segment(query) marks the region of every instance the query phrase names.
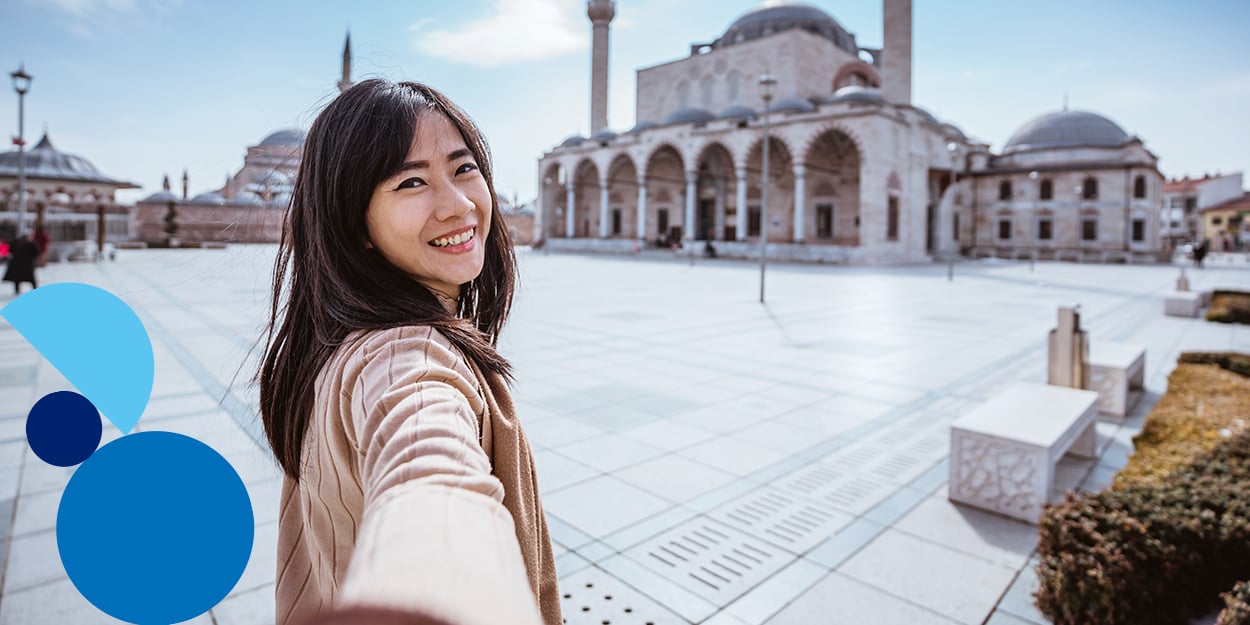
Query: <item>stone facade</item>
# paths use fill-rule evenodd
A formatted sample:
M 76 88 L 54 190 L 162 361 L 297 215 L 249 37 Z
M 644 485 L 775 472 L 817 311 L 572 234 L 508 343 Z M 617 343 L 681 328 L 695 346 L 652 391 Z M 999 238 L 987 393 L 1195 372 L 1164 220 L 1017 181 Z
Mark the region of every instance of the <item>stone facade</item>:
M 723 256 L 758 256 L 762 226 L 766 227 L 770 257 L 869 264 L 918 262 L 958 255 L 1073 257 L 1084 260 L 1148 260 L 1158 256 L 1162 180 L 1155 156 L 1111 121 L 1096 115 L 1065 111 L 1030 122 L 1017 135 L 1050 138 L 1000 154 L 911 103 L 911 1 L 885 0 L 885 48 L 863 49 L 832 17 L 811 6 L 770 2 L 742 16 L 711 44 L 692 44 L 690 57 L 637 70 L 636 127 L 621 134 L 600 130 L 587 138 L 572 136 L 539 158 L 539 195 L 535 238 L 556 241 L 559 248 L 616 252 L 629 248 L 618 241 L 633 240 L 638 248 L 711 238 Z M 1043 203 L 1026 189 L 1039 175 L 1048 178 L 1056 195 Z M 1058 192 L 1095 178 L 1099 191 L 1088 199 Z M 766 72 L 778 79 L 767 116 L 759 77 Z M 763 205 L 763 136 L 770 135 L 766 210 Z M 1011 180 L 1012 190 L 1001 202 L 996 192 L 999 180 Z M 1000 217 L 1009 221 L 1006 237 L 997 237 Z M 1087 240 L 1085 222 L 1097 221 Z

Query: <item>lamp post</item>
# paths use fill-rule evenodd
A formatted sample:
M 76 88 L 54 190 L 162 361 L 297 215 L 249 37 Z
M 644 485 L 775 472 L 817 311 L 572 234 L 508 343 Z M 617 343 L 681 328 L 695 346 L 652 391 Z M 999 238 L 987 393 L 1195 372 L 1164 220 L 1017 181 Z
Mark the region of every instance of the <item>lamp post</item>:
M 14 88 L 18 95 L 19 106 L 18 115 L 18 134 L 17 141 L 19 154 L 18 163 L 19 174 L 18 187 L 18 207 L 17 230 L 16 234 L 20 235 L 23 229 L 26 203 L 25 175 L 24 128 L 24 96 L 29 89 L 33 77 L 24 71 L 24 65 L 20 65 L 17 71 L 10 74 Z
M 954 199 L 957 192 L 956 188 L 957 176 L 958 144 L 952 141 L 946 145 L 951 161 L 950 201 L 949 205 L 957 218 L 959 207 L 955 205 Z M 948 282 L 953 280 L 953 253 L 945 253 L 948 267 Z M 952 239 L 958 243 L 959 237 L 957 219 L 952 219 Z M 940 236 L 941 228 L 934 228 L 934 236 Z M 940 253 L 944 246 L 939 243 L 934 246 Z M 959 253 L 956 248 L 955 253 Z
M 770 124 L 769 111 L 774 89 L 777 82 L 776 77 L 767 72 L 760 77 L 758 82 L 762 92 L 762 98 L 764 102 L 764 133 L 762 163 L 762 184 L 760 222 L 760 302 L 765 303 L 765 278 L 769 215 L 768 214 Z

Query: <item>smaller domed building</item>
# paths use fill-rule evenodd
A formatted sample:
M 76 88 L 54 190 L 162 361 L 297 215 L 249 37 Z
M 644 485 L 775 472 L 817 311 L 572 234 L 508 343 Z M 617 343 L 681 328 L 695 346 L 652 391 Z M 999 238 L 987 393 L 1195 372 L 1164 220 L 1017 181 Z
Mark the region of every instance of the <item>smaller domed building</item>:
M 282 223 L 298 169 L 305 135 L 299 129 L 284 129 L 271 133 L 246 151 L 243 168 L 227 179 L 223 188 L 189 197 L 187 175 L 184 171 L 182 196 L 172 194 L 167 182 L 164 189 L 136 203 L 136 238 L 149 244 L 164 244 L 174 237 L 181 243 L 226 242 L 276 242 L 280 239 Z M 171 213 L 174 226 L 171 233 L 169 222 Z
M 1159 226 L 1164 184 L 1156 156 L 1109 118 L 1091 112 L 1067 110 L 1045 114 L 1026 123 L 1010 137 L 999 154 L 974 154 L 970 165 L 972 202 L 964 208 L 976 224 L 964 249 L 977 256 L 1119 262 L 1154 259 L 1162 247 Z
M 106 241 L 124 241 L 130 237 L 128 207 L 116 204 L 115 194 L 117 190 L 139 188 L 138 185 L 103 174 L 85 157 L 60 151 L 53 145 L 46 131 L 41 140 L 25 153 L 26 195 L 25 227 L 31 229 L 42 227 L 47 231 L 54 247 L 49 254 L 54 258 L 60 257 L 59 250 L 67 244 L 80 241 L 99 241 L 99 234 L 103 229 Z M 0 154 L 0 239 L 9 240 L 16 234 L 18 207 L 19 152 L 12 150 Z

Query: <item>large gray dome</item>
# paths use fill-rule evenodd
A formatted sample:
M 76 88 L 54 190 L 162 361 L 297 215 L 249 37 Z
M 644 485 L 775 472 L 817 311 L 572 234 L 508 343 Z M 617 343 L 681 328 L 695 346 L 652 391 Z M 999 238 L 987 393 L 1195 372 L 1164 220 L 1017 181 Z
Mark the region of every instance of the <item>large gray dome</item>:
M 858 48 L 853 35 L 849 33 L 831 16 L 822 9 L 806 4 L 770 0 L 762 5 L 742 15 L 712 44 L 713 48 L 719 48 L 761 38 L 781 31 L 798 28 L 831 40 L 839 47 L 857 55 Z
M 61 152 L 54 148 L 46 132 L 36 146 L 25 153 L 25 173 L 28 178 L 37 179 L 82 182 L 97 182 L 127 188 L 138 188 L 130 183 L 111 178 L 103 174 L 87 159 L 77 155 Z M 17 177 L 19 168 L 19 153 L 15 150 L 0 154 L 0 175 Z
M 665 120 L 664 124 L 683 124 L 688 123 L 699 124 L 703 124 L 716 118 L 713 114 L 703 109 L 690 107 L 678 110 L 668 116 Z
M 1116 123 L 1098 114 L 1082 111 L 1062 111 L 1041 116 L 1029 122 L 1019 129 L 1008 141 L 1003 150 L 1004 154 L 1038 149 L 1080 147 L 1121 147 L 1130 140 L 1129 135 Z
M 259 145 L 262 146 L 287 147 L 298 147 L 302 145 L 304 140 L 304 133 L 297 129 L 284 129 L 272 133 L 264 138 Z

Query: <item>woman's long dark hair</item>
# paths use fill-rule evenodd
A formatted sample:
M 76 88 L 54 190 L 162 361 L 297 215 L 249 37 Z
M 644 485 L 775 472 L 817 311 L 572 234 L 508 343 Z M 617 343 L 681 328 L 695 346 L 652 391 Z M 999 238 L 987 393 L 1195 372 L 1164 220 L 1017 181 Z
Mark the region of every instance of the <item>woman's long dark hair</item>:
M 314 404 L 315 384 L 321 368 L 352 331 L 415 325 L 434 326 L 482 370 L 510 376 L 509 363 L 495 351 L 498 335 L 510 311 L 515 277 L 515 256 L 494 189 L 489 150 L 480 130 L 460 108 L 439 92 L 423 84 L 372 79 L 357 84 L 332 101 L 313 124 L 306 139 L 290 208 L 285 222 L 273 276 L 273 296 L 266 351 L 259 373 L 261 417 L 273 452 L 287 475 L 299 480 L 303 440 Z M 387 261 L 378 250 L 367 248 L 366 212 L 376 185 L 398 171 L 410 150 L 419 116 L 444 114 L 459 131 L 482 173 L 491 195 L 491 228 L 485 239 L 485 259 L 481 275 L 461 288 L 456 314 L 450 314 L 432 291 Z

